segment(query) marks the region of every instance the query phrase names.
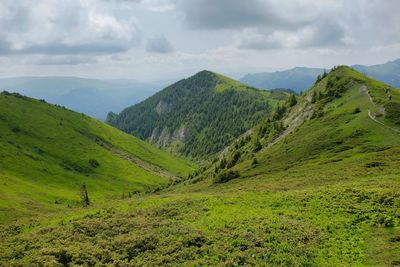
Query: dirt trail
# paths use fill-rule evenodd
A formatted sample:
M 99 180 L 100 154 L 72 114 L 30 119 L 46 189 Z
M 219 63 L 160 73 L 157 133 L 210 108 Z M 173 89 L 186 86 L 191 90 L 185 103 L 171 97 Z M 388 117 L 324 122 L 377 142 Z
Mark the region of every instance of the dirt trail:
M 173 180 L 177 178 L 175 175 L 155 165 L 153 165 L 136 157 L 129 153 L 121 149 L 117 148 L 112 145 L 97 138 L 96 138 L 95 142 L 104 148 L 108 150 L 119 157 L 132 163 L 145 170 L 159 176 L 171 179 L 169 180 Z
M 380 121 L 376 119 L 376 115 L 369 109 L 368 110 L 368 115 L 370 119 L 379 124 L 397 133 L 400 133 L 400 130 L 393 128 Z M 368 89 L 366 85 L 361 85 L 360 90 L 362 92 L 366 93 L 369 98 L 370 101 L 373 106 L 377 107 L 377 105 L 373 100 L 370 94 L 369 93 Z M 382 109 L 382 114 L 384 114 L 384 109 Z

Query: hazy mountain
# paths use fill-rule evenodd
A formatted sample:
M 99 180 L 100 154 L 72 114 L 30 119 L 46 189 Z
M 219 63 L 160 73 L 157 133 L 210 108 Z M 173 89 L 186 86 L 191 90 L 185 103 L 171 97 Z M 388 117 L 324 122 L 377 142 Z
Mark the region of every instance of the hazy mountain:
M 101 120 L 105 120 L 107 113 L 111 110 L 117 112 L 121 111 L 125 107 L 132 104 L 140 102 L 161 88 L 161 86 L 143 83 L 132 80 L 101 80 L 70 77 L 22 77 L 18 78 L 12 78 L 0 79 L 0 89 L 18 93 L 39 99 L 44 99 L 49 102 L 65 106 L 73 110 L 84 113 Z
M 268 72 L 252 74 L 248 74 L 240 79 L 239 80 L 247 85 L 252 86 L 259 88 L 265 89 L 284 88 L 292 89 L 298 93 L 306 90 L 313 84 L 319 74 L 320 75 L 325 70 L 316 68 L 297 67 L 292 69 L 283 71 L 272 72 Z
M 297 67 L 292 69 L 283 71 L 248 74 L 241 78 L 240 81 L 250 86 L 253 86 L 264 89 L 283 88 L 289 88 L 295 90 L 296 92 L 305 91 L 311 87 L 315 81 L 318 75 L 322 75 L 325 70 L 321 68 L 315 68 Z M 352 66 L 353 68 L 369 77 L 376 79 L 389 84 L 395 87 L 400 87 L 400 59 L 382 64 L 369 66 L 357 65 Z
M 369 66 L 357 65 L 352 66 L 353 68 L 362 73 L 368 76 L 386 83 L 396 87 L 400 89 L 400 59 L 395 60 L 387 62 L 387 63 Z

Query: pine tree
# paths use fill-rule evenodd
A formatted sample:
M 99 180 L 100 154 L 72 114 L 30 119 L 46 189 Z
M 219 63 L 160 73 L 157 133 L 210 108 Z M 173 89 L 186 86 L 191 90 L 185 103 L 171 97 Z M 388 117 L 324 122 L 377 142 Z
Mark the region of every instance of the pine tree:
M 83 183 L 81 187 L 81 197 L 82 205 L 85 207 L 90 205 L 90 200 L 88 195 L 87 188 L 85 183 Z
M 290 108 L 291 107 L 292 107 L 296 105 L 297 104 L 297 100 L 294 94 L 291 94 L 288 99 L 287 102 Z
M 252 163 L 252 165 L 253 167 L 257 165 L 258 163 L 258 161 L 256 157 L 254 157 Z

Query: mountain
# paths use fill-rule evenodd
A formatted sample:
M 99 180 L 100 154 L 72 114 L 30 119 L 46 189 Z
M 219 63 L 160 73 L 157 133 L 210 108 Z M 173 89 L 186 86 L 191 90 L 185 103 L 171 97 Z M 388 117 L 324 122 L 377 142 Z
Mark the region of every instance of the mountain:
M 36 214 L 42 211 L 51 211 L 65 209 L 69 206 L 76 206 L 79 199 L 79 188 L 84 182 L 89 190 L 90 198 L 96 203 L 111 198 L 120 197 L 124 194 L 149 190 L 162 186 L 185 175 L 193 167 L 188 162 L 170 155 L 153 147 L 146 143 L 85 115 L 70 111 L 64 108 L 16 94 L 4 92 L 0 94 L 0 179 L 1 183 L 0 196 L 0 221 L 5 221 L 28 214 Z
M 240 81 L 250 86 L 254 86 L 258 88 L 268 89 L 277 88 L 289 88 L 294 90 L 297 92 L 305 91 L 312 86 L 318 75 L 322 75 L 325 70 L 321 68 L 315 68 L 297 67 L 292 69 L 283 71 L 248 74 L 241 78 Z M 367 76 L 381 81 L 396 87 L 400 87 L 400 59 L 396 59 L 398 60 L 387 62 L 388 63 L 369 66 L 357 65 L 351 67 Z
M 226 149 L 202 165 L 183 182 L 155 193 L 122 200 L 112 200 L 99 207 L 75 210 L 51 219 L 39 218 L 35 221 L 22 221 L 1 228 L 0 261 L 4 265 L 115 266 L 384 266 L 396 266 L 400 261 L 400 111 L 400 92 L 392 87 L 367 77 L 348 67 L 341 66 L 332 70 L 303 95 L 280 102 L 262 122 L 238 138 Z
M 396 87 L 400 89 L 400 59 L 395 60 L 387 62 L 388 63 L 369 66 L 357 65 L 352 66 L 353 68 L 367 76 L 368 76 L 386 83 Z
M 21 77 L 17 78 L 12 78 L 0 79 L 0 89 L 12 92 L 17 92 L 24 95 L 38 99 L 44 99 L 49 102 L 64 106 L 78 112 L 81 112 L 93 117 L 104 121 L 108 112 L 111 110 L 118 112 L 127 106 L 133 103 L 138 103 L 151 95 L 159 89 L 159 85 L 146 84 L 132 80 L 101 80 L 72 77 Z
M 219 152 L 233 140 L 261 121 L 280 100 L 286 99 L 289 94 L 283 91 L 267 92 L 246 86 L 239 82 L 209 71 L 203 71 L 193 76 L 180 81 L 166 88 L 142 102 L 124 110 L 118 115 L 111 113 L 107 121 L 111 125 L 136 136 L 144 140 L 148 140 L 160 147 L 164 147 L 187 156 L 204 158 L 209 155 Z
M 307 166 L 308 162 L 325 166 L 325 163 L 351 161 L 355 159 L 362 161 L 360 155 L 364 158 L 370 153 L 376 156 L 385 150 L 384 154 L 389 153 L 387 150 L 397 151 L 400 141 L 400 92 L 392 87 L 366 77 L 351 68 L 345 66 L 334 68 L 327 76 L 317 80 L 316 84 L 301 97 L 297 98 L 299 103 L 293 107 L 279 106 L 268 119 L 259 125 L 248 135 L 244 135 L 234 143 L 220 158 L 216 165 L 220 167 L 221 162 L 231 162 L 237 153 L 243 155 L 243 160 L 236 160 L 234 165 L 240 163 L 241 168 L 251 173 L 258 172 L 261 167 L 264 171 L 283 170 L 296 166 Z M 260 164 L 255 166 L 251 166 L 254 157 Z
M 296 67 L 292 69 L 283 71 L 272 72 L 268 72 L 252 74 L 248 74 L 243 77 L 239 80 L 245 84 L 259 88 L 266 89 L 281 88 L 285 88 L 292 89 L 298 93 L 301 91 L 306 91 L 313 84 L 316 79 L 318 75 L 322 74 L 324 71 L 323 69 L 315 68 Z

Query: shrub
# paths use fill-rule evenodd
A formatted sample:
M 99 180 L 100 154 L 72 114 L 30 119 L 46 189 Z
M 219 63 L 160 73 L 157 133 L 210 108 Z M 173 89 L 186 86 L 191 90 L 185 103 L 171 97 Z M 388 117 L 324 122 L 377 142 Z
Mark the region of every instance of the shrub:
M 21 132 L 20 128 L 18 127 L 13 127 L 12 130 L 12 132 L 17 133 Z
M 400 104 L 391 102 L 392 103 L 388 103 L 385 107 L 386 111 L 386 118 L 387 118 L 391 120 L 396 124 L 400 124 Z
M 237 161 L 240 159 L 241 155 L 240 151 L 236 151 L 233 155 L 231 161 L 227 163 L 227 167 L 226 165 L 227 168 L 231 168 L 236 165 Z
M 262 146 L 259 140 L 257 139 L 256 139 L 253 145 L 253 152 L 257 152 L 261 150 L 262 148 Z
M 100 166 L 99 162 L 95 159 L 90 159 L 89 162 L 90 166 L 94 168 L 96 168 Z
M 357 114 L 361 112 L 361 109 L 359 107 L 355 107 L 354 112 L 353 110 L 353 114 Z
M 288 99 L 287 102 L 290 108 L 291 107 L 292 107 L 296 105 L 297 104 L 297 100 L 295 95 L 293 94 L 291 94 Z
M 225 183 L 231 180 L 239 177 L 240 175 L 238 171 L 229 170 L 227 171 L 223 171 L 219 174 L 217 175 L 215 179 L 215 183 Z

